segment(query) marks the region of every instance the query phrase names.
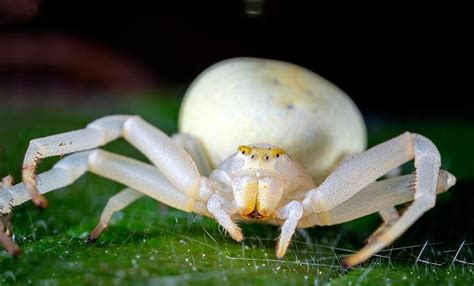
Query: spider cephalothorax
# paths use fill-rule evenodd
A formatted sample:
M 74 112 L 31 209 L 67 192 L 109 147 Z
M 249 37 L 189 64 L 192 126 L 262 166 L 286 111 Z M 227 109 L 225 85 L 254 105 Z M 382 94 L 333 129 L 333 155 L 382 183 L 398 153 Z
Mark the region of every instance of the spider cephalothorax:
M 434 206 L 437 193 L 445 191 L 455 184 L 455 176 L 440 170 L 441 158 L 436 146 L 422 135 L 407 132 L 365 151 L 366 139 L 364 122 L 357 108 L 346 94 L 325 79 L 301 67 L 288 63 L 260 59 L 240 58 L 224 61 L 206 70 L 191 86 L 185 97 L 180 114 L 180 132 L 170 137 L 138 116 L 121 115 L 109 116 L 96 120 L 83 129 L 32 140 L 26 153 L 23 165 L 23 183 L 7 187 L 0 195 L 0 215 L 11 213 L 11 207 L 31 199 L 39 206 L 47 206 L 43 194 L 70 184 L 87 171 L 124 184 L 126 188 L 111 198 L 103 211 L 100 221 L 89 237 L 90 242 L 95 241 L 109 224 L 112 214 L 145 195 L 178 209 L 214 218 L 237 242 L 243 239 L 242 231 L 237 224 L 239 220 L 264 222 L 282 226 L 276 250 L 277 257 L 284 257 L 295 228 L 339 224 L 377 211 L 384 220 L 383 226 L 369 238 L 368 243 L 363 249 L 344 260 L 345 266 L 351 266 L 362 262 L 395 240 L 426 211 Z M 105 151 L 97 148 L 121 136 L 148 157 L 152 165 Z M 417 173 L 376 181 L 391 170 L 414 159 Z M 47 172 L 35 176 L 36 165 L 42 158 L 70 153 Z M 13 255 L 19 250 L 5 232 L 0 232 L 0 241 Z M 413 200 L 412 204 L 401 216 L 394 206 Z M 243 145 L 253 142 L 265 142 L 265 144 Z
M 233 198 L 238 212 L 243 218 L 250 219 L 265 220 L 271 218 L 277 208 L 288 202 L 287 198 L 290 193 L 299 188 L 304 188 L 308 189 L 314 186 L 313 180 L 308 172 L 297 162 L 292 160 L 283 149 L 267 144 L 263 144 L 243 145 L 239 147 L 236 153 L 230 157 L 217 167 L 219 176 L 227 176 L 230 182 L 229 186 L 233 191 Z

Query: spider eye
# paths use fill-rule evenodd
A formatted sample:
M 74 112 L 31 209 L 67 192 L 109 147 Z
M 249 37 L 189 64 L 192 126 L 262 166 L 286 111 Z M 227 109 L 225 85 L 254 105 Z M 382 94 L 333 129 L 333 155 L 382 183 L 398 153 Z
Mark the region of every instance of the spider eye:
M 279 158 L 277 157 L 281 157 L 279 156 L 287 153 L 282 149 L 278 148 L 275 149 L 271 149 L 273 150 L 271 152 L 273 156 Z
M 255 155 L 253 153 L 251 156 L 251 159 L 255 158 Z
M 240 147 L 239 145 L 238 151 L 239 151 L 244 155 L 248 153 L 251 153 L 252 149 L 253 148 L 248 146 L 242 145 Z
M 269 160 L 269 156 L 267 154 L 265 157 L 265 160 L 269 161 L 267 160 Z

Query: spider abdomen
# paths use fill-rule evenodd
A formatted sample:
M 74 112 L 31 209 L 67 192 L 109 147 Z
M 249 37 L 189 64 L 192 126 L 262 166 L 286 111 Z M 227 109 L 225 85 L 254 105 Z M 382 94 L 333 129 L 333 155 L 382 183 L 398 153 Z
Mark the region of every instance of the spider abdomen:
M 207 151 L 214 167 L 232 154 L 239 145 L 246 145 L 259 142 L 276 145 L 286 150 L 292 157 L 305 166 L 312 175 L 316 182 L 320 182 L 345 155 L 363 151 L 366 147 L 366 130 L 361 114 L 353 102 L 344 92 L 328 81 L 316 74 L 297 65 L 271 60 L 248 58 L 235 58 L 218 63 L 204 71 L 193 83 L 187 92 L 180 113 L 179 127 L 181 132 L 190 134 L 200 139 Z

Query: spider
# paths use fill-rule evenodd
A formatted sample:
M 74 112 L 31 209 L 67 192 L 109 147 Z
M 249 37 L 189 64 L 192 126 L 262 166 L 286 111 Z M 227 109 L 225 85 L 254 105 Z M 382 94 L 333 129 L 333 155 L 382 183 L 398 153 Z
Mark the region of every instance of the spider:
M 425 212 L 434 206 L 437 193 L 445 191 L 455 184 L 455 176 L 445 171 L 440 171 L 440 155 L 435 145 L 422 135 L 407 132 L 366 150 L 366 131 L 363 119 L 355 105 L 345 93 L 323 78 L 297 65 L 278 61 L 252 58 L 235 58 L 218 63 L 204 71 L 193 83 L 186 94 L 180 112 L 179 133 L 170 137 L 138 116 L 120 115 L 107 116 L 94 121 L 83 129 L 31 140 L 25 156 L 22 173 L 23 182 L 13 186 L 9 177 L 4 178 L 0 195 L 0 212 L 3 216 L 0 240 L 9 253 L 16 254 L 20 250 L 9 236 L 9 224 L 5 217 L 11 212 L 11 208 L 31 199 L 38 207 L 47 207 L 47 201 L 43 194 L 71 184 L 87 171 L 124 184 L 126 188 L 110 198 L 103 211 L 98 224 L 90 233 L 88 241 L 95 242 L 108 225 L 113 214 L 145 195 L 177 209 L 214 218 L 236 242 L 244 239 L 238 221 L 267 223 L 281 226 L 281 234 L 276 245 L 276 257 L 282 258 L 287 250 L 295 229 L 338 224 L 377 212 L 382 216 L 383 224 L 368 240 L 367 245 L 343 261 L 345 267 L 351 267 L 363 262 L 395 240 Z M 119 137 L 123 138 L 145 155 L 153 165 L 102 150 L 97 148 Z M 63 158 L 49 171 L 35 176 L 36 165 L 44 157 L 71 154 Z M 399 166 L 414 159 L 416 173 L 377 180 Z M 395 206 L 411 201 L 412 205 L 400 215 Z

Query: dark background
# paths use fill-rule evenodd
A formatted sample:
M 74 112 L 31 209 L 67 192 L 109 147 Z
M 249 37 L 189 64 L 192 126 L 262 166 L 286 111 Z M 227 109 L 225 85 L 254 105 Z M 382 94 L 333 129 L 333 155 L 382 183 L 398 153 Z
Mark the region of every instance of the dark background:
M 330 80 L 349 94 L 365 114 L 385 114 L 413 118 L 473 118 L 469 101 L 472 91 L 467 86 L 472 75 L 467 43 L 472 34 L 466 8 L 429 4 L 417 6 L 413 4 L 349 4 L 335 1 L 331 7 L 322 2 L 267 0 L 262 2 L 242 1 L 165 1 L 153 4 L 143 2 L 31 0 L 6 1 L 0 2 L 0 64 L 0 87 L 15 91 L 9 94 L 29 95 L 27 86 L 58 90 L 58 85 L 70 94 L 77 90 L 111 90 L 118 92 L 176 85 L 186 85 L 206 67 L 222 59 L 239 56 L 264 57 L 292 62 L 308 68 Z

